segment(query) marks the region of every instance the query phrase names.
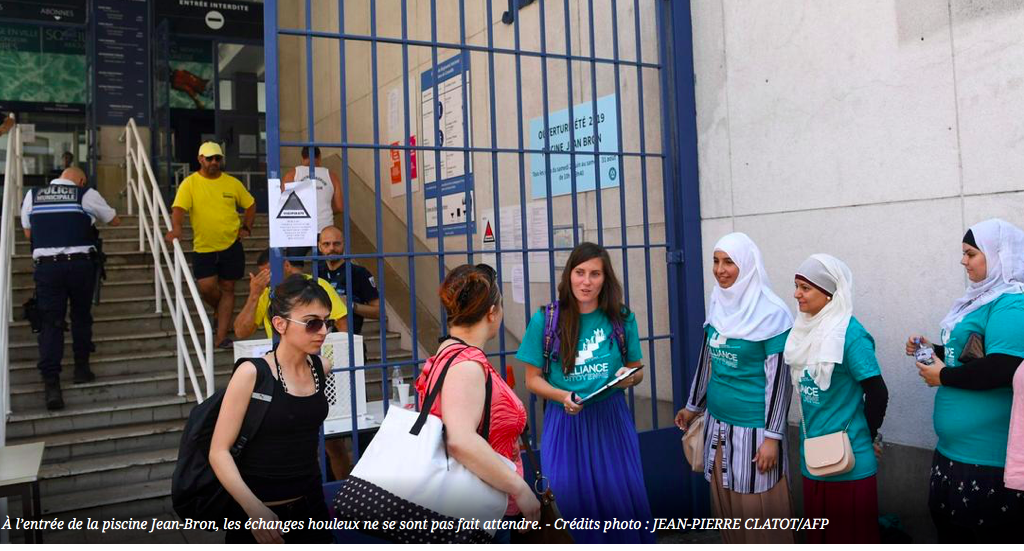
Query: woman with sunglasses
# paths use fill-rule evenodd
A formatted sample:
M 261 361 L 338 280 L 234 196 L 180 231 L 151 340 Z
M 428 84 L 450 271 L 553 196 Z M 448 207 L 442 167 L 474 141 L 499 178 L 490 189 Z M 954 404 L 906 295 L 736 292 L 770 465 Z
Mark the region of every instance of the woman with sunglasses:
M 319 429 L 327 415 L 329 406 L 325 395 L 326 379 L 318 353 L 329 329 L 330 298 L 317 282 L 295 273 L 276 288 L 270 307 L 272 328 L 281 337 L 277 347 L 265 356 L 240 363 L 228 383 L 210 446 L 210 464 L 221 483 L 234 500 L 227 518 L 241 522 L 240 528 L 227 531 L 226 543 L 331 543 L 333 535 L 327 530 L 287 530 L 259 524 L 247 529 L 246 520 L 258 522 L 330 520 L 324 499 L 318 457 Z M 238 435 L 256 384 L 258 369 L 261 377 L 273 377 L 275 381 L 273 396 L 259 429 L 240 456 L 233 457 L 230 450 Z
M 426 361 L 421 374 L 415 384 L 421 403 L 438 380 L 445 365 L 451 362 L 438 398 L 429 411 L 441 419 L 445 429 L 447 449 L 450 455 L 485 482 L 510 496 L 504 518 L 524 517 L 530 521 L 539 519 L 540 505 L 531 487 L 525 482 L 519 442 L 526 425 L 526 412 L 522 402 L 490 363 L 482 349 L 500 330 L 503 314 L 500 286 L 493 269 L 483 264 L 472 266 L 467 264 L 456 267 L 446 277 L 438 293 L 447 316 L 448 335 L 443 337 L 437 353 Z M 494 543 L 509 543 L 511 534 L 508 530 L 499 530 L 495 535 Z M 485 403 L 487 379 L 491 382 L 491 402 Z M 483 425 L 483 413 L 486 407 L 490 412 L 489 426 Z M 515 464 L 515 470 L 509 468 L 508 462 Z

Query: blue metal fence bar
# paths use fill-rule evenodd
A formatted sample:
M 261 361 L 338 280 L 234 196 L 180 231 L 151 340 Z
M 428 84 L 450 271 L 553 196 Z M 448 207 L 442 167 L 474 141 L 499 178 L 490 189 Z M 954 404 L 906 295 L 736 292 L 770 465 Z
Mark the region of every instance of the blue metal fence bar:
M 597 104 L 598 99 L 597 78 L 597 63 L 591 59 L 590 66 L 592 126 L 591 125 L 594 151 L 595 197 L 597 241 L 599 245 L 604 246 L 602 200 L 602 185 L 601 156 L 599 152 L 599 124 Z M 594 4 L 593 0 L 588 0 L 588 15 L 589 45 L 591 57 L 596 55 Z M 632 388 L 630 388 L 630 408 L 632 411 Z
M 703 338 L 702 327 L 704 308 L 697 160 L 697 142 L 693 80 L 692 25 L 689 8 L 659 1 L 657 5 L 659 35 L 666 38 L 660 42 L 660 60 L 672 69 L 661 71 L 663 125 L 662 138 L 665 149 L 674 151 L 663 166 L 663 181 L 666 209 L 666 238 L 670 242 L 668 271 L 671 326 L 676 337 L 672 339 L 673 375 L 673 400 L 675 409 L 681 408 L 686 397 L 687 385 L 695 370 Z M 667 22 L 671 25 L 667 33 L 664 27 Z M 674 96 L 668 93 L 669 88 L 675 91 Z
M 405 366 L 419 366 L 419 363 L 412 360 L 394 360 L 384 363 L 373 363 L 360 366 L 340 367 L 331 370 L 339 372 L 367 371 L 384 367 Z M 503 350 L 495 352 L 485 353 L 486 357 L 501 357 L 514 356 L 518 350 Z M 640 337 L 642 343 L 646 341 L 669 340 L 675 338 L 674 334 L 666 334 L 662 335 L 657 335 L 649 337 Z
M 549 230 L 549 303 L 553 303 L 557 298 L 556 292 L 557 286 L 555 279 L 555 272 L 554 227 L 552 185 L 550 177 L 551 171 L 550 135 L 548 131 L 550 127 L 550 115 L 548 91 L 548 86 L 546 26 L 546 4 L 542 1 L 539 7 L 539 31 L 540 35 L 542 108 L 543 126 L 543 155 L 545 166 L 545 174 L 549 175 L 545 180 L 546 193 L 545 197 L 547 213 L 547 223 Z
M 528 200 L 526 188 L 526 180 L 525 155 L 522 151 L 525 147 L 523 127 L 524 119 L 522 93 L 522 59 L 518 53 L 515 57 L 515 66 L 517 113 L 516 123 L 518 144 L 520 151 L 518 155 L 520 209 L 521 225 L 523 236 L 522 258 L 524 289 L 524 319 L 528 324 L 531 317 L 531 309 L 528 242 L 526 238 L 527 221 L 526 216 L 526 204 Z M 521 48 L 521 41 L 520 18 L 516 17 L 513 23 L 514 47 L 518 52 Z M 531 396 L 530 404 L 529 419 L 531 426 L 536 426 L 536 396 Z
M 349 152 L 348 148 L 341 148 L 342 189 L 344 209 L 343 216 L 343 230 L 344 252 L 349 254 L 351 243 L 350 233 L 351 227 L 350 204 Z M 340 96 L 340 135 L 343 142 L 347 141 L 347 87 L 342 85 L 339 92 Z M 360 452 L 359 439 L 359 420 L 357 415 L 351 415 L 350 436 L 352 440 L 352 464 L 358 461 Z M 352 281 L 350 261 L 345 257 L 347 290 L 346 303 L 347 308 L 351 312 L 354 306 L 351 289 Z M 347 69 L 347 62 L 346 41 L 339 39 L 339 73 L 344 79 Z M 338 0 L 338 30 L 344 30 L 346 22 L 344 0 Z M 353 324 L 349 323 L 349 351 L 348 366 L 355 365 L 354 340 L 352 336 Z M 357 397 L 355 392 L 350 392 L 350 412 L 357 411 Z M 349 371 L 349 389 L 355 389 L 357 385 L 355 371 Z M 317 265 L 318 261 L 314 259 L 313 264 Z M 362 362 L 367 363 L 365 356 Z
M 496 108 L 494 51 L 488 51 L 488 77 L 490 141 L 492 149 L 497 150 L 497 134 L 496 127 L 497 123 Z M 492 202 L 494 214 L 494 224 L 500 229 L 500 202 L 498 153 L 494 150 L 491 154 L 492 190 Z M 503 268 L 500 242 L 496 239 L 495 248 L 495 261 L 498 278 L 500 282 Z M 503 318 L 498 334 L 500 350 L 504 351 L 506 343 L 505 338 L 506 327 Z M 493 0 L 486 0 L 487 21 L 493 21 Z M 502 377 L 506 377 L 508 368 L 505 355 L 500 355 L 500 366 Z M 487 25 L 487 36 L 488 46 L 493 49 L 494 35 L 492 25 Z
M 412 151 L 443 152 L 463 152 L 464 147 L 407 145 L 332 142 L 280 141 L 282 147 L 300 147 L 310 145 L 317 145 L 322 147 L 339 148 L 385 150 L 398 149 Z M 496 148 L 471 146 L 467 149 L 472 153 L 492 153 L 517 154 L 521 152 L 531 154 L 569 154 L 556 151 L 551 151 L 547 149 L 520 148 Z M 605 150 L 597 152 L 602 155 L 618 155 L 632 157 L 650 157 L 663 158 L 665 154 L 657 153 L 649 153 L 643 154 L 637 151 L 610 151 Z M 584 154 L 589 156 L 594 154 L 589 152 Z
M 412 330 L 412 355 L 413 365 L 418 365 L 419 361 L 418 355 L 419 351 L 417 332 L 418 324 L 418 318 L 415 257 L 407 256 L 409 278 L 410 300 L 410 319 Z M 402 83 L 404 106 L 403 134 L 400 143 L 407 146 L 409 138 L 412 134 L 410 120 L 409 61 L 408 44 L 402 44 Z M 412 206 L 412 193 L 411 157 L 412 151 L 404 148 L 403 153 L 405 164 L 405 187 L 406 221 L 414 220 Z M 403 40 L 407 38 L 408 32 L 407 0 L 402 0 L 401 4 L 402 14 L 401 20 Z M 406 223 L 406 245 L 407 251 L 414 252 L 416 247 L 411 223 Z M 381 321 L 385 321 L 384 312 L 384 300 L 380 301 L 382 310 Z M 382 272 L 379 277 L 384 277 Z
M 567 56 L 566 61 L 567 79 L 567 104 L 569 125 L 569 142 L 571 203 L 573 230 L 573 244 L 578 246 L 580 242 L 578 206 L 577 199 L 576 153 L 575 146 L 575 125 L 572 60 Z M 565 38 L 566 54 L 571 54 L 572 50 L 572 28 L 570 20 L 570 5 L 569 0 L 563 0 L 563 20 L 565 32 Z
M 510 55 L 521 55 L 527 57 L 544 57 L 561 60 L 580 62 L 593 62 L 610 65 L 631 66 L 639 65 L 653 69 L 661 69 L 659 65 L 647 63 L 643 64 L 633 61 L 602 58 L 595 58 L 589 56 L 548 53 L 544 54 L 540 52 L 527 50 L 518 51 L 505 48 L 494 48 L 468 44 L 464 47 L 457 43 L 446 43 L 431 41 L 385 37 L 376 37 L 347 33 L 335 33 L 327 31 L 312 31 L 308 33 L 301 29 L 282 28 L 277 33 L 281 35 L 300 36 L 311 34 L 317 38 L 348 40 L 367 42 L 373 42 L 421 47 L 435 47 L 445 49 L 465 50 L 471 52 L 486 52 L 492 49 L 494 53 Z
M 441 174 L 441 150 L 437 148 L 434 152 L 435 161 L 434 166 L 434 182 L 437 187 L 437 191 L 435 204 L 436 208 L 438 272 L 439 285 L 445 280 L 445 237 L 441 194 L 440 190 Z M 431 74 L 432 96 L 434 119 L 434 134 L 431 138 L 432 143 L 438 144 L 438 121 L 437 117 L 440 98 L 438 91 L 438 65 L 437 4 L 436 0 L 430 0 L 431 18 Z M 447 335 L 447 314 L 442 307 L 439 312 L 442 331 Z M 424 188 L 426 185 L 426 178 L 424 178 Z
M 471 139 L 470 117 L 471 113 L 470 100 L 466 78 L 467 71 L 463 70 L 460 75 L 461 83 L 461 91 L 463 115 L 462 119 L 463 131 L 463 153 L 464 171 L 467 177 L 471 172 L 471 162 L 469 150 Z M 470 231 L 469 224 L 475 224 L 475 198 L 471 194 L 468 184 L 464 188 L 464 200 L 467 207 L 466 214 L 466 234 L 467 264 L 474 265 L 473 240 L 474 232 Z M 465 0 L 459 0 L 459 18 L 460 46 L 459 55 L 464 57 L 465 65 L 470 65 L 470 56 L 466 49 Z
M 649 225 L 647 174 L 647 167 L 646 158 L 642 157 L 640 161 L 642 196 L 645 272 L 649 280 L 651 276 L 650 236 Z M 657 411 L 657 378 L 655 344 L 651 342 L 648 348 L 651 367 L 650 372 L 650 391 L 653 399 L 651 404 L 653 425 L 655 431 L 659 427 Z M 639 114 L 639 136 L 641 152 L 647 152 L 644 102 L 643 69 L 637 69 L 637 83 Z M 639 0 L 634 0 L 634 27 L 637 60 L 642 59 L 642 49 L 639 4 Z M 653 301 L 651 288 L 647 285 L 646 292 L 646 302 L 648 313 L 653 312 Z M 653 315 L 648 315 L 647 324 L 648 334 L 654 334 L 654 322 Z M 664 36 L 659 32 L 660 42 L 665 41 Z M 673 331 L 678 331 L 678 326 L 670 325 Z M 673 309 L 671 302 L 669 308 Z
M 371 109 L 373 124 L 373 142 L 380 144 L 380 133 L 378 97 L 379 84 L 377 42 L 373 41 L 371 45 Z M 383 234 L 382 211 L 382 196 L 380 166 L 380 153 L 374 152 L 374 187 L 377 200 L 375 204 L 376 243 L 377 251 L 381 252 L 385 250 Z M 386 367 L 382 367 L 381 387 L 383 399 L 383 410 L 386 415 L 390 402 L 390 375 Z M 385 332 L 385 327 L 383 323 L 379 324 L 380 340 L 379 344 L 381 363 L 388 364 L 387 343 Z M 377 37 L 377 2 L 373 0 L 370 4 L 370 29 L 371 37 Z M 386 297 L 385 278 L 380 276 L 378 283 L 378 291 L 381 295 Z M 377 273 L 384 275 L 384 259 L 378 254 L 377 261 Z M 351 265 L 347 269 L 348 281 L 351 285 Z M 384 309 L 383 301 L 379 306 L 382 313 Z
M 388 258 L 434 257 L 437 253 L 413 251 L 415 252 L 383 253 L 358 253 L 338 255 L 292 256 L 282 257 L 286 259 L 307 260 L 314 258 L 319 260 L 326 259 L 375 259 L 379 257 Z M 663 248 L 667 249 L 671 246 L 667 243 L 653 243 L 649 245 L 636 244 L 623 246 L 614 245 L 606 247 L 610 250 L 621 250 L 653 248 Z M 540 250 L 526 247 L 515 247 L 499 250 L 505 253 L 519 253 Z M 550 247 L 551 252 L 571 252 L 575 247 Z M 451 249 L 446 254 L 455 255 L 468 255 L 470 251 L 466 250 Z

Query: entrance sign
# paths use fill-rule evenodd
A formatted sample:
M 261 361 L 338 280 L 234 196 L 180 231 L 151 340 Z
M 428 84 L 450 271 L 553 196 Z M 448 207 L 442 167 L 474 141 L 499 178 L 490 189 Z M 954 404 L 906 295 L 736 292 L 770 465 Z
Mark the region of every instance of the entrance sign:
M 532 197 L 536 199 L 547 197 L 547 180 L 551 180 L 551 196 L 566 195 L 572 193 L 572 156 L 567 153 L 575 151 L 576 192 L 592 191 L 596 188 L 595 157 L 584 153 L 595 151 L 594 146 L 598 146 L 597 151 L 619 151 L 618 132 L 619 123 L 616 112 L 616 94 L 598 98 L 596 122 L 592 102 L 585 102 L 573 106 L 573 120 L 570 125 L 568 108 L 549 114 L 547 129 L 542 116 L 530 120 L 530 148 L 536 150 L 545 149 L 545 135 L 548 135 L 548 146 L 552 152 L 550 159 L 550 173 L 547 168 L 544 153 L 530 153 L 530 171 L 532 182 Z M 615 187 L 619 185 L 619 164 L 615 155 L 601 155 L 600 168 L 601 188 Z
M 270 247 L 303 247 L 316 246 L 317 227 L 316 208 L 316 189 L 314 180 L 285 183 L 285 189 L 282 193 L 279 179 L 270 179 L 268 183 L 268 200 L 270 217 Z

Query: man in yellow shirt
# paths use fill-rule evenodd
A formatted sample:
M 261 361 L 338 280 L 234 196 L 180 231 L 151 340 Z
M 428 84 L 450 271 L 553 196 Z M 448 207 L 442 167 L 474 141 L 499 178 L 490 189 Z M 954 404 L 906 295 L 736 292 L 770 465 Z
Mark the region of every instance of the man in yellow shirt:
M 221 171 L 224 157 L 220 146 L 212 141 L 201 145 L 198 156 L 200 170 L 186 178 L 178 188 L 172 208 L 172 229 L 165 237 L 168 242 L 181 238 L 186 211 L 190 214 L 194 238 L 193 247 L 194 251 L 193 270 L 201 296 L 216 312 L 216 343 L 219 348 L 229 348 L 233 345 L 227 335 L 233 311 L 235 282 L 245 275 L 245 253 L 240 239 L 251 235 L 255 215 L 255 200 L 239 180 Z M 244 223 L 239 222 L 238 208 L 244 209 Z
M 257 259 L 257 274 L 250 273 L 250 292 L 245 304 L 233 323 L 236 338 L 243 339 L 253 334 L 259 326 L 263 326 L 268 339 L 273 337 L 268 314 L 270 299 L 269 283 L 270 279 L 270 268 L 269 263 L 270 251 L 266 248 Z M 325 279 L 317 278 L 318 283 L 327 293 L 331 301 L 331 310 L 328 318 L 333 320 L 335 331 L 347 331 L 347 307 L 332 286 Z M 285 261 L 283 265 L 284 278 L 300 273 L 311 280 L 311 275 L 303 273 L 304 261 Z M 287 251 L 288 256 L 303 254 L 308 250 L 302 247 Z

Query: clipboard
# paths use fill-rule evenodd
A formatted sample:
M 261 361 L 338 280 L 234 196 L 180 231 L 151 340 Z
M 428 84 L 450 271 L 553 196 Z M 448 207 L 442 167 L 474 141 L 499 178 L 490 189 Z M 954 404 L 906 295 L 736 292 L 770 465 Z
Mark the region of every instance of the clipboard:
M 580 397 L 574 393 L 573 393 L 572 401 L 578 405 L 583 405 L 604 392 L 612 388 L 617 384 L 641 370 L 645 366 L 641 365 L 640 366 L 632 368 L 611 380 L 596 391 L 584 397 Z

